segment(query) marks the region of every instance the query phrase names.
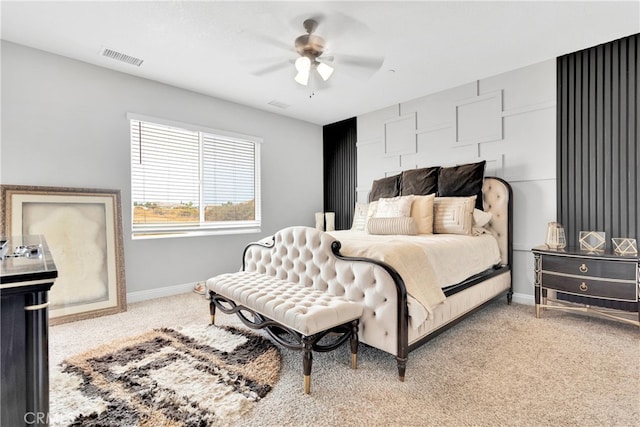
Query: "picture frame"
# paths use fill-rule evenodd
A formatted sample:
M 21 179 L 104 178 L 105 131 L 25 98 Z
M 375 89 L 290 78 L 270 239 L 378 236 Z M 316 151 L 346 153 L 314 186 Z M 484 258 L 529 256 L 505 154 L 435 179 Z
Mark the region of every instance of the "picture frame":
M 58 277 L 49 293 L 49 323 L 53 325 L 126 311 L 126 293 L 123 240 L 121 197 L 119 190 L 11 185 L 0 185 L 0 229 L 7 236 L 32 235 L 44 235 L 58 270 Z

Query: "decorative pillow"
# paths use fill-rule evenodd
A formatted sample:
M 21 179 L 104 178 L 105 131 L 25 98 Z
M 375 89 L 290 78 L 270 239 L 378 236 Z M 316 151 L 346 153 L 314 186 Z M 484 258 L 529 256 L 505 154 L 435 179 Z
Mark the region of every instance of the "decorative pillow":
M 401 217 L 409 217 L 414 196 L 398 196 L 393 198 L 382 198 L 378 199 L 378 205 L 374 217 L 378 218 Z
M 434 233 L 459 234 L 468 235 L 472 234 L 473 214 L 475 204 L 476 196 L 469 197 L 436 197 L 434 201 Z
M 451 167 L 444 167 L 439 170 L 437 186 L 438 185 L 437 197 L 461 197 L 477 195 L 475 207 L 481 210 L 483 209 L 482 189 L 486 161 L 480 161 L 482 162 L 459 165 Z
M 432 167 L 408 170 L 402 172 L 401 187 L 400 195 L 426 195 L 437 192 L 438 188 L 437 184 L 440 167 L 436 166 L 437 167 Z
M 377 218 L 373 217 L 368 224 L 368 233 L 376 235 L 413 235 L 417 234 L 417 226 L 413 217 L 393 217 Z
M 433 215 L 435 194 L 431 194 L 427 195 L 414 196 L 413 203 L 412 203 L 410 216 L 415 220 L 417 227 L 417 234 L 433 234 Z
M 376 201 L 380 198 L 388 198 L 395 197 L 400 195 L 400 187 L 402 174 L 396 175 L 376 180 L 373 181 L 371 190 L 369 196 L 369 201 L 371 202 Z
M 369 221 L 373 218 L 377 210 L 378 202 L 379 201 L 377 201 L 369 203 L 369 207 L 367 213 L 365 223 L 365 227 L 364 231 L 368 231 L 368 225 Z
M 366 225 L 367 215 L 369 208 L 369 204 L 361 203 L 356 203 L 354 212 L 353 221 L 352 225 L 351 230 L 358 231 L 365 231 Z
M 473 226 L 476 227 L 484 227 L 490 222 L 492 218 L 492 214 L 476 208 L 473 212 Z

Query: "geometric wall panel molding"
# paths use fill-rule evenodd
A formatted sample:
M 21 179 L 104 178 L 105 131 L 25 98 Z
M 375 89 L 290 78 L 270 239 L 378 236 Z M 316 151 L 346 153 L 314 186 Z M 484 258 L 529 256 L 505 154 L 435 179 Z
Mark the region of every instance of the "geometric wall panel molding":
M 455 137 L 455 145 L 466 145 L 499 140 L 503 140 L 502 127 L 502 90 L 497 91 L 455 102 L 454 111 Z
M 416 120 L 416 113 L 411 113 L 384 122 L 384 130 L 385 154 L 389 155 L 410 154 L 416 153 L 417 149 Z
M 486 158 L 485 172 L 485 176 L 493 176 L 501 178 L 504 178 L 504 154 L 498 154 L 496 157 Z

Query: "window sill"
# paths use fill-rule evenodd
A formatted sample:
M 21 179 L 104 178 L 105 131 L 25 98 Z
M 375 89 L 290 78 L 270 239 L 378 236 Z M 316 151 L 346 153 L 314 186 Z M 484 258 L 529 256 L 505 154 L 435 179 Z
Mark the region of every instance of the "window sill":
M 164 239 L 167 238 L 180 238 L 206 236 L 226 235 L 241 234 L 252 234 L 261 232 L 261 227 L 250 227 L 248 228 L 209 229 L 187 230 L 174 230 L 160 231 L 146 232 L 132 231 L 131 236 L 133 240 Z

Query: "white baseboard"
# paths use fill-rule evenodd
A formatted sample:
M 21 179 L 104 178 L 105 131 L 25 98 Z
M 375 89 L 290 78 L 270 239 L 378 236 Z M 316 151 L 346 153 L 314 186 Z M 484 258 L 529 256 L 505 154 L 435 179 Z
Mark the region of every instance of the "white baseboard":
M 180 294 L 189 292 L 193 292 L 194 287 L 198 282 L 189 283 L 183 284 L 160 288 L 150 290 L 127 293 L 127 303 L 133 303 L 152 299 Z M 530 305 L 534 305 L 535 303 L 534 296 L 529 294 L 515 293 L 513 295 L 512 301 L 519 304 Z
M 535 300 L 533 295 L 527 294 L 518 293 L 514 293 L 513 296 L 512 301 L 519 304 L 530 305 L 535 305 Z
M 193 292 L 194 287 L 199 282 L 188 283 L 160 288 L 150 290 L 127 293 L 127 303 L 133 303 L 152 299 L 180 294 L 189 292 Z

